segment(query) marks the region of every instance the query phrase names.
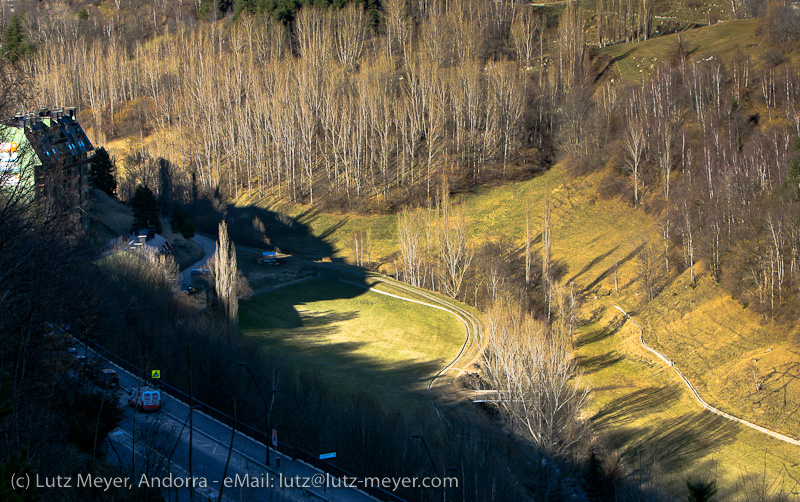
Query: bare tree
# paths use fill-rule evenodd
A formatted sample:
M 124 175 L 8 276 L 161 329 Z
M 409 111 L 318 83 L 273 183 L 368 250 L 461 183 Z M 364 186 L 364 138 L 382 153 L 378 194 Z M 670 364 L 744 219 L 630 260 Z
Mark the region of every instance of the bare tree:
M 525 68 L 531 68 L 539 43 L 539 38 L 542 37 L 543 23 L 542 17 L 535 13 L 531 7 L 523 6 L 519 14 L 511 25 L 511 36 L 513 40 L 519 62 L 524 64 Z
M 438 234 L 438 247 L 442 265 L 439 274 L 443 290 L 447 295 L 454 298 L 458 297 L 461 291 L 465 276 L 470 266 L 473 256 L 473 251 L 468 239 L 466 220 L 461 208 L 452 209 L 447 199 L 450 195 L 442 188 L 442 211 L 443 215 Z
M 566 90 L 570 90 L 583 79 L 583 65 L 586 52 L 586 44 L 584 26 L 583 11 L 574 0 L 569 0 L 566 11 L 562 14 L 558 28 L 558 45 L 559 49 L 558 60 L 560 81 Z
M 682 206 L 681 215 L 682 220 L 681 233 L 683 241 L 684 253 L 685 258 L 690 270 L 690 282 L 693 286 L 695 284 L 694 263 L 694 248 L 693 227 L 692 214 L 686 202 L 684 202 Z
M 552 282 L 551 247 L 550 208 L 549 197 L 545 197 L 545 206 L 543 215 L 542 238 L 542 281 L 543 293 L 546 299 L 548 306 L 548 319 L 550 319 L 552 299 Z
M 216 294 L 225 315 L 229 322 L 234 323 L 238 322 L 238 305 L 240 290 L 236 253 L 233 243 L 229 239 L 226 222 L 222 221 L 219 226 L 219 237 L 214 255 L 209 259 L 209 267 L 213 276 Z
M 657 245 L 648 242 L 640 251 L 637 258 L 637 270 L 639 278 L 642 282 L 648 296 L 648 299 L 652 301 L 657 293 L 663 275 L 660 268 L 661 255 Z
M 646 147 L 647 136 L 643 121 L 633 117 L 629 117 L 626 126 L 624 140 L 624 144 L 626 151 L 628 164 L 633 174 L 634 202 L 635 205 L 639 203 L 640 169 Z
M 519 75 L 517 66 L 510 63 L 506 64 L 496 63 L 488 73 L 490 96 L 493 103 L 492 107 L 497 117 L 502 147 L 503 173 L 506 173 L 511 156 L 515 153 L 519 139 L 519 128 L 523 110 L 524 96 L 526 92 L 526 80 Z
M 423 258 L 423 246 L 424 230 L 418 216 L 408 211 L 404 211 L 398 219 L 398 234 L 401 256 L 401 269 L 397 272 L 402 275 L 401 279 L 415 286 L 421 286 L 421 265 Z
M 352 235 L 353 248 L 355 257 L 355 262 L 357 266 L 368 267 L 371 261 L 372 245 L 372 231 L 370 227 L 366 230 L 359 229 L 357 230 L 353 230 Z
M 383 3 L 383 9 L 385 14 L 384 21 L 386 29 L 386 42 L 387 52 L 390 57 L 394 57 L 396 52 L 405 57 L 410 42 L 411 34 L 410 16 L 408 16 L 406 4 L 406 0 L 385 0 Z
M 491 388 L 497 392 L 497 399 L 494 403 L 510 430 L 539 447 L 548 455 L 566 457 L 575 454 L 588 437 L 588 430 L 580 417 L 580 411 L 587 398 L 587 390 L 581 388 L 575 363 L 566 350 L 570 343 L 561 332 L 548 329 L 547 325 L 521 312 L 519 308 L 496 303 L 487 313 L 482 356 L 484 376 Z
M 525 219 L 526 225 L 525 232 L 525 279 L 526 285 L 530 285 L 531 277 L 532 260 L 531 251 L 531 242 L 532 238 L 531 233 L 531 215 L 530 202 L 526 198 L 525 205 Z
M 337 56 L 344 67 L 348 70 L 353 70 L 357 67 L 359 59 L 363 51 L 368 30 L 363 7 L 355 3 L 350 3 L 344 8 L 334 14 L 333 17 L 332 27 L 335 39 L 335 44 Z

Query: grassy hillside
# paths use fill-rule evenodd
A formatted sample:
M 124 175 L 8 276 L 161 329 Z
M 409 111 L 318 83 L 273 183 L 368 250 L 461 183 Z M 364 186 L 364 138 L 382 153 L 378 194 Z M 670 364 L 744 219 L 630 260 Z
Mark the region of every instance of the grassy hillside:
M 458 354 L 465 337 L 463 325 L 453 316 L 442 311 L 393 298 L 342 282 L 338 274 L 327 271 L 323 276 L 258 295 L 241 305 L 240 323 L 244 335 L 258 339 L 266 351 L 292 362 L 298 367 L 316 371 L 337 390 L 348 392 L 365 392 L 390 409 L 414 410 L 429 405 L 425 392 L 428 381 Z M 352 281 L 352 276 L 343 275 L 344 279 Z
M 737 58 L 749 59 L 751 70 L 758 70 L 786 62 L 797 64 L 800 58 L 795 50 L 781 50 L 767 43 L 762 36 L 758 36 L 759 20 L 749 19 L 741 19 L 728 21 L 655 38 L 642 42 L 614 45 L 603 48 L 600 52 L 612 58 L 611 66 L 624 81 L 630 83 L 640 83 L 652 74 L 661 62 L 672 61 L 677 57 L 679 45 L 691 62 L 708 61 L 718 57 L 729 70 L 732 59 Z
M 602 173 L 576 180 L 567 177 L 564 167 L 556 167 L 532 180 L 495 187 L 483 187 L 455 198 L 466 214 L 473 242 L 506 237 L 521 246 L 525 230 L 525 206 L 529 204 L 538 234 L 546 197 L 552 205 L 552 254 L 562 270 L 560 280 L 586 295 L 582 311 L 584 322 L 576 337 L 576 352 L 593 396 L 587 414 L 630 472 L 641 471 L 676 489 L 690 476 L 717 477 L 725 500 L 753 500 L 755 491 L 795 490 L 795 479 L 800 479 L 800 449 L 702 411 L 674 372 L 640 346 L 637 332 L 613 307 L 620 304 L 644 326 L 646 340 L 673 360 L 711 405 L 799 439 L 800 354 L 793 345 L 797 329 L 774 323 L 743 307 L 705 273 L 702 263 L 697 264 L 698 285 L 691 287 L 685 270 L 673 275 L 659 296 L 649 303 L 637 273 L 637 254 L 646 240 L 661 241 L 654 217 L 619 200 L 604 200 L 596 195 Z M 449 316 L 350 287 L 330 278 L 321 278 L 260 295 L 242 306 L 242 324 L 246 335 L 261 338 L 265 348 L 329 376 L 342 389 L 363 389 L 383 397 L 385 403 L 413 403 L 422 398 L 423 384 L 435 366 L 456 354 L 461 330 Z M 758 22 L 739 19 L 638 43 L 603 48 L 624 81 L 638 82 L 676 52 L 679 37 L 692 62 L 716 55 L 728 61 L 740 51 L 756 68 L 766 63 L 768 51 L 755 35 Z M 368 230 L 373 242 L 370 260 L 392 275 L 397 252 L 397 216 L 320 212 L 311 207 L 264 199 L 243 198 L 235 202 L 241 206 L 254 205 L 284 214 L 309 228 L 316 239 L 332 244 L 334 257 L 353 258 L 353 231 Z
M 679 39 L 684 51 L 688 53 L 691 61 L 705 60 L 711 56 L 719 57 L 729 61 L 739 50 L 743 56 L 751 56 L 758 65 L 759 58 L 766 50 L 764 42 L 755 36 L 758 20 L 732 20 L 716 24 L 635 43 L 614 45 L 602 49 L 602 53 L 612 56 L 620 76 L 626 81 L 639 83 L 650 75 L 660 62 L 671 59 L 677 54 Z
M 585 321 L 576 338 L 576 352 L 584 367 L 586 383 L 592 388 L 591 404 L 587 412 L 609 443 L 619 449 L 623 463 L 630 469 L 652 469 L 656 459 L 661 480 L 677 490 L 687 475 L 716 476 L 724 489 L 742 492 L 741 478 L 757 483 L 766 476 L 771 484 L 780 477 L 800 476 L 800 448 L 791 446 L 703 411 L 674 372 L 638 344 L 638 333 L 629 322 L 623 325 L 614 305 L 621 305 L 645 327 L 647 340 L 676 362 L 710 404 L 786 434 L 800 438 L 800 424 L 795 416 L 799 406 L 800 355 L 791 345 L 792 336 L 787 329 L 764 320 L 735 301 L 705 273 L 702 264 L 697 264 L 698 287 L 689 288 L 688 271 L 676 276 L 653 302 L 647 304 L 645 291 L 637 277 L 637 253 L 645 239 L 660 240 L 659 230 L 653 217 L 618 200 L 603 200 L 595 195 L 601 174 L 574 181 L 559 166 L 532 180 L 498 187 L 486 187 L 456 198 L 466 212 L 474 241 L 506 236 L 523 245 L 525 201 L 529 202 L 538 234 L 546 195 L 550 197 L 552 212 L 552 255 L 563 267 L 562 281 L 585 293 L 586 300 L 582 310 Z M 318 213 L 302 218 L 317 235 L 333 243 L 339 257 L 351 256 L 350 236 L 354 229 L 373 228 L 374 259 L 392 273 L 391 257 L 397 252 L 395 215 L 372 216 Z M 349 303 L 334 308 L 322 302 L 318 307 L 332 312 L 347 311 Z M 763 383 L 761 392 L 755 393 L 751 365 Z M 291 215 L 303 215 L 307 207 L 281 208 Z M 618 263 L 619 294 L 614 291 L 614 267 Z M 316 337 L 315 343 L 337 342 L 333 334 L 330 339 Z M 776 484 L 772 487 L 789 489 L 793 484 Z M 343 369 L 336 363 L 330 363 L 334 373 Z M 243 316 L 250 325 L 255 319 Z

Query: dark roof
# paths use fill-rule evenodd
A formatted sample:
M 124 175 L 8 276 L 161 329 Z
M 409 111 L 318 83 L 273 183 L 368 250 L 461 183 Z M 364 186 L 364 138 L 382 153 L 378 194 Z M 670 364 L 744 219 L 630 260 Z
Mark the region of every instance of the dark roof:
M 70 116 L 62 116 L 32 121 L 26 124 L 26 135 L 33 146 L 42 164 L 61 163 L 68 165 L 74 163 L 73 157 L 82 156 L 95 149 L 78 122 Z

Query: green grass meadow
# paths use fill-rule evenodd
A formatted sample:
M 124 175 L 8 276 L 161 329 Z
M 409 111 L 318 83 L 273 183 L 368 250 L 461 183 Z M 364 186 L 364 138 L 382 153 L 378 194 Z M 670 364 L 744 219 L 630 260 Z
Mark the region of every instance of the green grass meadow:
M 389 409 L 414 408 L 427 405 L 425 389 L 431 378 L 457 355 L 464 341 L 465 332 L 462 322 L 447 312 L 404 301 L 341 282 L 336 273 L 326 273 L 320 277 L 258 295 L 240 305 L 240 323 L 243 335 L 258 340 L 265 350 L 293 363 L 297 368 L 316 371 L 337 391 L 368 393 Z M 345 280 L 354 281 L 351 276 L 344 275 Z
M 606 200 L 597 195 L 602 173 L 573 180 L 560 165 L 528 181 L 478 188 L 453 199 L 466 215 L 473 242 L 504 238 L 523 246 L 526 206 L 531 209 L 534 236 L 540 234 L 545 201 L 549 200 L 552 217 L 552 258 L 561 266 L 561 282 L 584 294 L 583 323 L 575 337 L 576 354 L 584 373 L 580 381 L 592 390 L 585 417 L 591 418 L 603 442 L 615 450 L 626 473 L 646 475 L 668 490 L 682 491 L 688 478 L 716 479 L 720 490 L 719 500 L 771 500 L 772 495 L 800 496 L 800 449 L 702 410 L 674 371 L 639 345 L 639 331 L 613 308 L 619 304 L 644 326 L 646 341 L 672 359 L 710 405 L 800 440 L 800 353 L 791 343 L 799 336 L 796 328 L 781 326 L 745 308 L 705 274 L 702 262 L 697 264 L 698 286 L 690 286 L 686 269 L 673 274 L 660 295 L 651 303 L 637 277 L 636 255 L 645 240 L 661 241 L 656 218 L 620 199 Z M 302 367 L 317 369 L 343 390 L 365 390 L 381 397 L 386 406 L 420 404 L 428 378 L 457 354 L 464 337 L 463 326 L 450 314 L 343 285 L 334 277 L 325 277 L 258 296 L 241 306 L 244 335 L 262 339 L 265 350 L 277 351 Z M 353 231 L 369 229 L 373 242 L 371 259 L 386 273 L 393 273 L 397 252 L 397 216 L 317 212 L 308 207 L 258 201 L 307 225 L 316 237 L 334 245 L 334 258 L 349 260 L 353 255 Z M 764 46 L 758 41 L 756 21 L 738 19 L 683 32 L 680 37 L 693 62 L 717 55 L 728 61 L 738 53 L 751 59 L 755 68 L 764 63 Z M 678 34 L 604 48 L 623 80 L 638 83 L 675 52 Z M 762 382 L 761 390 L 755 391 L 754 378 Z

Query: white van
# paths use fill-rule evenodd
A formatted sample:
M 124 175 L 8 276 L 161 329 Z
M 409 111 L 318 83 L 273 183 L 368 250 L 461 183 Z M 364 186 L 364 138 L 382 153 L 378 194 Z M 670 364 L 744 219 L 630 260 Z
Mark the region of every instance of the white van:
M 154 389 L 150 387 L 135 387 L 130 392 L 128 400 L 128 405 L 135 408 L 138 411 L 154 411 L 160 409 L 160 391 Z

